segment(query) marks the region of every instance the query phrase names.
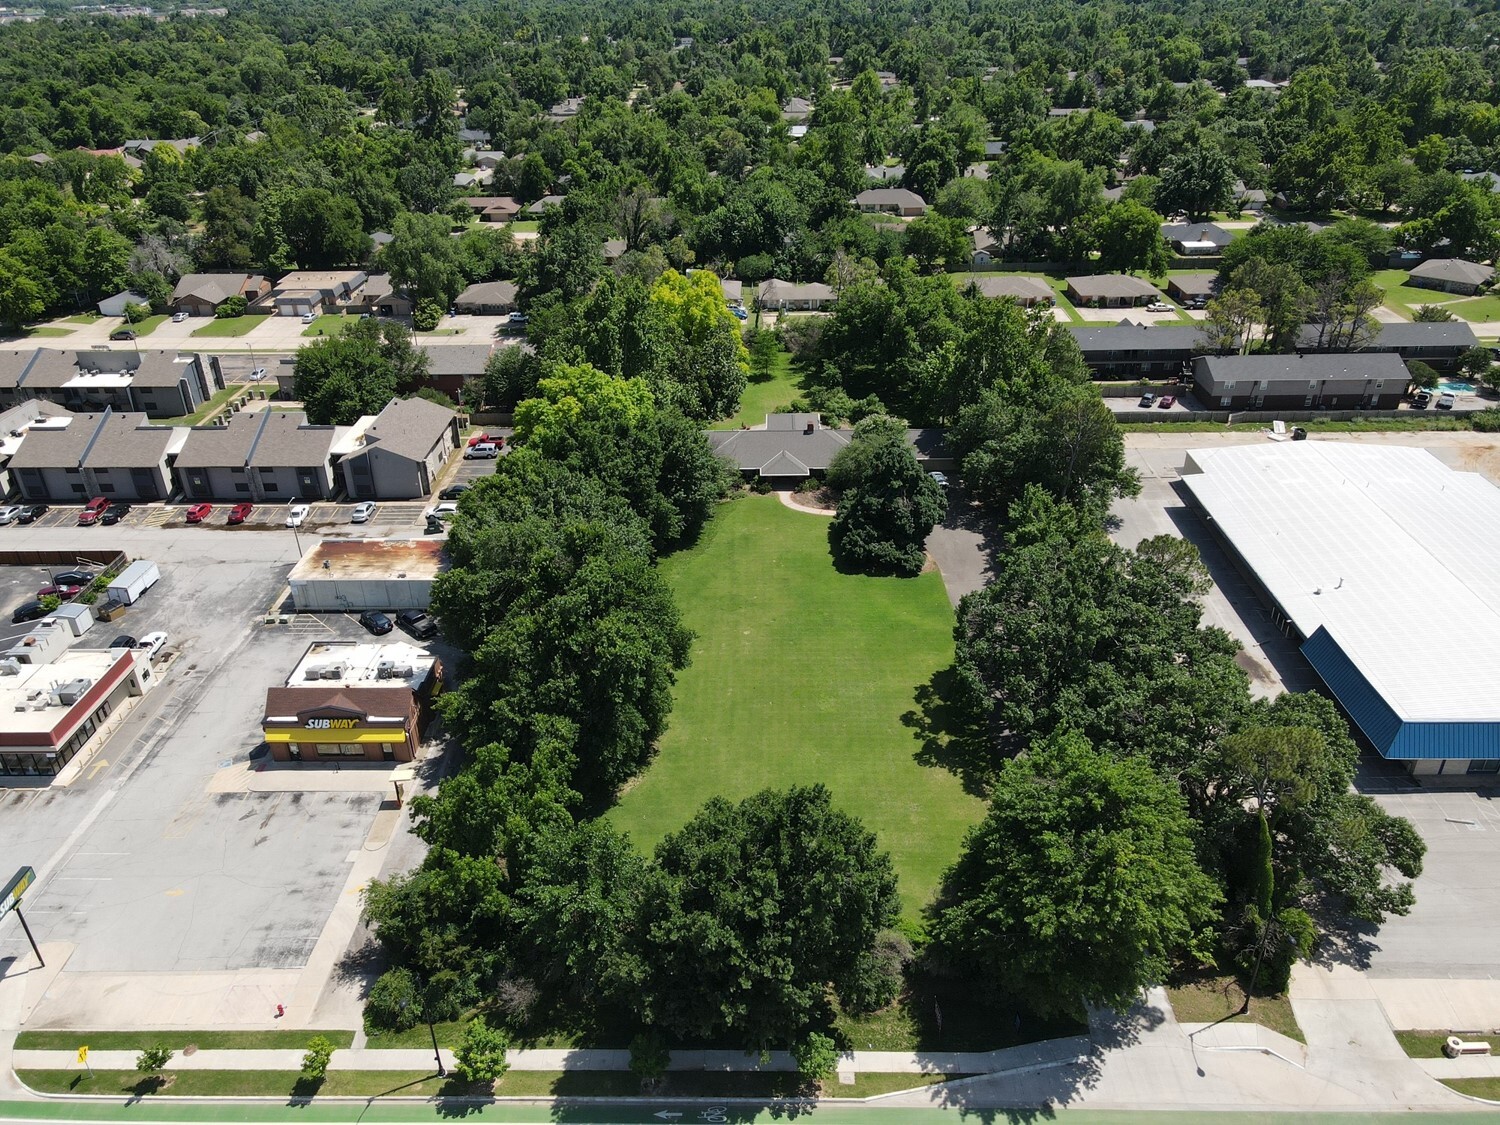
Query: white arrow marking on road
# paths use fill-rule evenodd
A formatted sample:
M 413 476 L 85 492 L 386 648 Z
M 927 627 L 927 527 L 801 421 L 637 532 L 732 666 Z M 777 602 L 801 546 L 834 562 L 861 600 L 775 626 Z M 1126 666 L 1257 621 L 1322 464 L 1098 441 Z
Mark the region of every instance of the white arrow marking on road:
M 678 1118 L 682 1116 L 681 1112 L 660 1111 L 653 1115 L 664 1120 L 668 1120 Z

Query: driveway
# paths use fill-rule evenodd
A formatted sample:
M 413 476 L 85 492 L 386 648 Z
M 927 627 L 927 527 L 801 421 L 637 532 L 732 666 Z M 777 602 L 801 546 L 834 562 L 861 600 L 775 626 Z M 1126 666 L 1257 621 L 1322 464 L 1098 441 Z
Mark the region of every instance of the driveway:
M 949 484 L 948 510 L 941 524 L 935 527 L 927 540 L 926 549 L 939 567 L 951 603 L 956 606 L 963 595 L 982 589 L 991 575 L 993 557 L 999 546 L 998 533 L 991 518 L 957 484 Z

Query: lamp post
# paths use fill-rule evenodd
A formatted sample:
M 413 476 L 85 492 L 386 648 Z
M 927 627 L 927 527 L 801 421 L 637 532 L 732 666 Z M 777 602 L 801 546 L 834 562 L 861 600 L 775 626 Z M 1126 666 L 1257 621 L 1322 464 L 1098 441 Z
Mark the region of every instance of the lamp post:
M 435 1028 L 433 1022 L 428 1014 L 428 1006 L 424 1001 L 422 1008 L 422 1017 L 428 1026 L 433 1048 L 438 1077 L 447 1077 L 447 1072 L 442 1060 L 435 1033 Z M 401 999 L 400 1008 L 404 1014 L 409 1008 L 412 1002 L 408 999 Z

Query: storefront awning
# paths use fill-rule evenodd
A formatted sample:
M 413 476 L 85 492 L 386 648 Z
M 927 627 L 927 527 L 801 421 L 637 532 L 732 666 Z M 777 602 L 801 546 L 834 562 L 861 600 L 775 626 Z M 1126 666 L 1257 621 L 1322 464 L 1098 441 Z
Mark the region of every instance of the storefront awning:
M 351 743 L 355 744 L 386 743 L 405 743 L 407 736 L 405 730 L 400 728 L 384 729 L 363 728 L 359 729 L 337 730 L 294 728 L 278 728 L 264 731 L 265 739 L 268 743 Z

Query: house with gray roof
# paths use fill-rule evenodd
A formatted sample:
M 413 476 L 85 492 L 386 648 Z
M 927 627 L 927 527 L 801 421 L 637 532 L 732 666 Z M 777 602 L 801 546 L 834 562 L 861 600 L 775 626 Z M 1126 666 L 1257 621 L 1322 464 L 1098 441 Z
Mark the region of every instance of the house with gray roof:
M 472 315 L 505 315 L 514 310 L 518 291 L 516 283 L 512 281 L 477 282 L 467 287 L 455 300 L 454 308 L 457 313 Z
M 29 400 L 44 399 L 74 411 L 140 411 L 154 418 L 178 417 L 192 412 L 222 385 L 205 360 L 196 354 L 161 351 L 137 351 L 33 349 L 26 359 L 21 351 L 0 352 L 0 408 Z
M 809 100 L 799 97 L 790 97 L 782 107 L 781 114 L 783 120 L 789 122 L 803 121 L 812 115 L 813 105 Z
M 1491 266 L 1456 258 L 1428 260 L 1410 270 L 1407 285 L 1458 294 L 1472 295 L 1480 291 L 1494 279 L 1495 271 Z
M 1120 307 L 1130 307 L 1160 300 L 1162 295 L 1152 284 L 1140 278 L 1126 274 L 1105 274 L 1066 278 L 1068 298 L 1076 305 L 1101 308 Z
M 718 456 L 735 466 L 746 480 L 765 480 L 775 487 L 790 488 L 810 477 L 821 477 L 837 453 L 849 444 L 853 430 L 825 427 L 818 413 L 768 414 L 763 428 L 705 432 L 705 436 Z M 931 469 L 951 469 L 954 463 L 942 440 L 942 431 L 933 429 L 909 429 L 906 434 L 919 462 Z
M 347 495 L 356 500 L 388 500 L 413 499 L 427 496 L 447 457 L 460 445 L 458 419 L 455 412 L 423 398 L 394 399 L 376 416 L 360 420 L 351 436 L 353 447 L 339 458 L 338 465 Z
M 794 283 L 774 278 L 761 282 L 758 292 L 758 305 L 761 310 L 782 312 L 791 311 L 821 311 L 831 308 L 836 302 L 836 294 L 832 288 L 822 283 Z
M 865 175 L 869 178 L 884 183 L 898 181 L 904 178 L 906 169 L 904 164 L 888 165 L 867 164 L 864 168 Z
M 1460 320 L 1444 322 L 1405 322 L 1383 323 L 1376 326 L 1374 335 L 1359 351 L 1365 353 L 1388 353 L 1396 355 L 1406 362 L 1420 361 L 1442 372 L 1456 371 L 1459 360 L 1466 351 L 1480 344 L 1470 324 Z M 1322 351 L 1327 334 L 1321 331 L 1318 323 L 1303 326 L 1298 338 L 1298 350 L 1306 352 Z
M 283 276 L 262 303 L 263 310 L 283 316 L 319 315 L 357 307 L 370 277 L 362 270 L 330 270 L 326 271 L 293 271 Z
M 891 213 L 903 216 L 921 216 L 927 209 L 927 204 L 920 195 L 908 189 L 883 187 L 868 189 L 859 193 L 854 200 L 860 211 L 867 213 Z
M 548 208 L 560 206 L 564 203 L 565 196 L 558 194 L 546 194 L 524 208 L 524 213 L 538 217 Z
M 1217 273 L 1210 271 L 1174 274 L 1168 278 L 1167 289 L 1169 294 L 1180 302 L 1206 301 L 1215 295 L 1217 280 Z
M 108 409 L 99 414 L 76 414 L 66 426 L 30 429 L 9 464 L 10 473 L 22 497 L 29 502 L 76 503 L 97 496 L 124 502 L 164 500 L 172 495 L 170 464 L 186 439 L 186 428 L 151 425 L 144 414 L 136 412 L 117 413 Z
M 359 312 L 381 317 L 408 316 L 414 311 L 415 302 L 409 293 L 394 286 L 388 273 L 371 273 L 356 299 L 346 310 L 352 313 Z
M 182 275 L 174 288 L 169 304 L 173 312 L 185 312 L 191 316 L 214 316 L 220 306 L 231 297 L 243 296 L 250 305 L 261 299 L 270 292 L 270 284 L 265 277 L 247 273 L 214 272 Z
M 466 397 L 465 388 L 471 381 L 482 379 L 493 348 L 489 343 L 458 345 L 425 345 L 420 348 L 428 358 L 428 385 L 457 401 L 461 401 Z
M 960 288 L 966 291 L 971 288 L 981 296 L 997 299 L 1010 299 L 1025 307 L 1055 305 L 1055 293 L 1047 282 L 1037 277 L 1021 276 L 981 276 L 960 281 Z
M 1232 234 L 1213 223 L 1168 223 L 1161 226 L 1162 235 L 1177 254 L 1185 256 L 1219 255 L 1232 240 Z
M 1312 355 L 1200 356 L 1193 361 L 1193 383 L 1198 400 L 1212 409 L 1296 410 L 1301 409 L 1393 409 L 1402 402 L 1411 377 L 1400 357 L 1387 353 L 1333 353 Z
M 1197 326 L 1175 325 L 1148 326 L 1126 321 L 1113 325 L 1067 326 L 1066 330 L 1078 345 L 1086 363 L 1095 377 L 1147 378 L 1179 374 L 1191 359 L 1205 350 L 1201 332 Z
M 303 412 L 266 411 L 233 413 L 225 425 L 184 428 L 186 434 L 172 471 L 180 494 L 191 500 L 234 502 L 278 502 L 332 499 L 338 486 L 332 466 L 332 452 L 342 428 L 309 423 Z

